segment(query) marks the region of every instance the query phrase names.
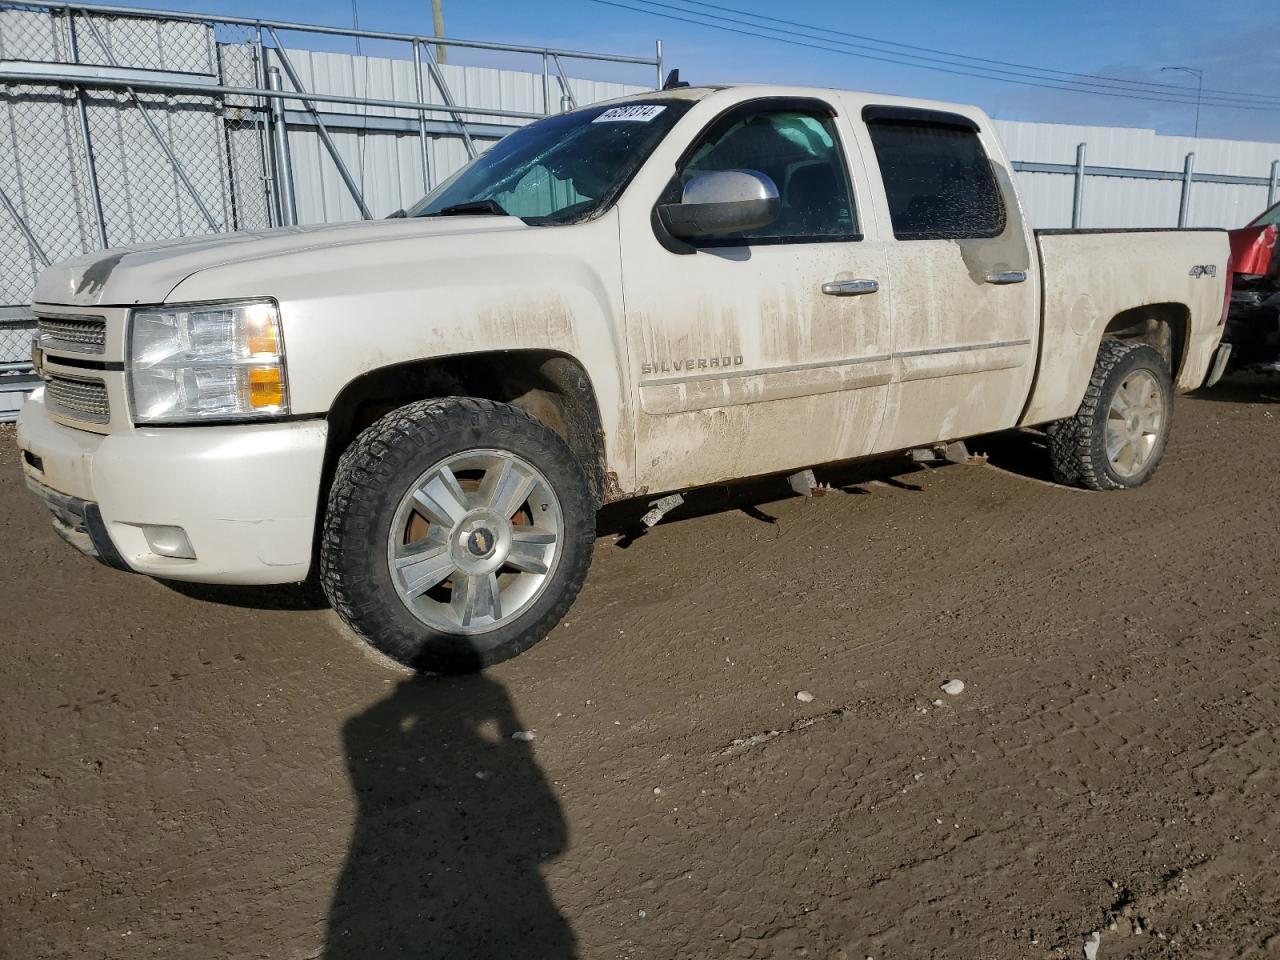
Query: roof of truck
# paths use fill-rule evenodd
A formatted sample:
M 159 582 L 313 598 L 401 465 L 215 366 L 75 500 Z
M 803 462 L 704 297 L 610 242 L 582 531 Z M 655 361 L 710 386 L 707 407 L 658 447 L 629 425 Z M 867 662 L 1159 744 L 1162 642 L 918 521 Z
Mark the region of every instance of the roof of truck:
M 646 91 L 595 103 L 589 106 L 635 102 L 651 102 L 662 99 L 691 100 L 695 101 L 728 91 L 749 92 L 755 96 L 842 98 L 855 101 L 859 105 L 873 104 L 949 112 L 977 119 L 987 117 L 981 109 L 973 105 L 896 96 L 867 91 L 842 90 L 833 88 L 743 83 L 678 87 L 666 90 Z

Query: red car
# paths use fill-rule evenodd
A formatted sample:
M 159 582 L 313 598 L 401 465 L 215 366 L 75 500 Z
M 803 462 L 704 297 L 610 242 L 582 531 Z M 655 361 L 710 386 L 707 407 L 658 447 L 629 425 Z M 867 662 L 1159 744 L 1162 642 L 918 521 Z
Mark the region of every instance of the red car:
M 1280 202 L 1269 208 L 1247 226 L 1229 232 L 1234 275 L 1234 283 L 1223 341 L 1232 344 L 1231 369 L 1280 372 Z

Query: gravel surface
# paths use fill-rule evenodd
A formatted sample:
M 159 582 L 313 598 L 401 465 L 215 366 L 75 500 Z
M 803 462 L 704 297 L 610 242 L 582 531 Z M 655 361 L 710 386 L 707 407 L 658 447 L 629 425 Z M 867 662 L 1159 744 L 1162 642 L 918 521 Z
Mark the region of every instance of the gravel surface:
M 987 465 L 917 469 L 895 462 L 824 477 L 836 489 L 809 500 L 785 497 L 782 481 L 733 492 L 702 491 L 646 535 L 634 536 L 635 509 L 607 514 L 587 587 L 565 623 L 526 655 L 474 678 L 415 680 L 367 654 L 299 589 L 237 591 L 167 585 L 101 568 L 58 541 L 21 479 L 10 428 L 0 429 L 0 710 L 0 958 L 684 957 L 784 958 L 1031 957 L 1185 957 L 1280 956 L 1280 671 L 1276 478 L 1280 471 L 1280 386 L 1236 381 L 1205 396 L 1178 400 L 1168 457 L 1152 484 L 1131 493 L 1089 494 L 1046 484 L 1044 452 L 1025 434 L 975 443 Z

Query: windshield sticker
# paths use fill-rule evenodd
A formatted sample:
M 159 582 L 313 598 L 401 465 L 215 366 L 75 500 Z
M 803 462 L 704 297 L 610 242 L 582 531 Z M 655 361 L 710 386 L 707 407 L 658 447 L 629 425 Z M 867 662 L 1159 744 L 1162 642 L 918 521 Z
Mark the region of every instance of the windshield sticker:
M 592 123 L 609 122 L 649 122 L 666 109 L 666 105 L 655 105 L 649 104 L 610 108 L 605 111 L 593 120 Z

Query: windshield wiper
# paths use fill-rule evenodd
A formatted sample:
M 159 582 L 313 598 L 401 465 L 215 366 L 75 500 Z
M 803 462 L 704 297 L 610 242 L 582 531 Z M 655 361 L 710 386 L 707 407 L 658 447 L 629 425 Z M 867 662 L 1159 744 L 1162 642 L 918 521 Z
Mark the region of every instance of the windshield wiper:
M 482 214 L 486 215 L 505 216 L 510 215 L 495 200 L 489 198 L 481 200 L 475 200 L 449 205 L 431 213 L 424 214 L 424 216 L 448 216 Z

